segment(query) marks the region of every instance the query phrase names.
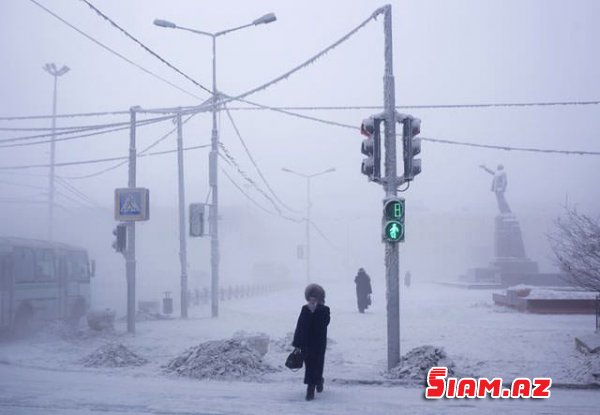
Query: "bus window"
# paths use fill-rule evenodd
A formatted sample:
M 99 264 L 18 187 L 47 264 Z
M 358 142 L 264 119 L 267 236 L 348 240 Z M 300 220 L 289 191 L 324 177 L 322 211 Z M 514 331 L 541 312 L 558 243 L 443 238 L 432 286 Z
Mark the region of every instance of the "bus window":
M 34 255 L 33 251 L 29 248 L 23 248 L 15 247 L 14 250 L 14 274 L 16 282 L 29 282 L 34 280 L 35 273 L 34 272 Z
M 52 250 L 38 250 L 34 253 L 36 258 L 35 267 L 36 274 L 35 276 L 36 280 L 40 281 L 55 280 L 54 256 Z
M 66 257 L 67 261 L 68 275 L 69 280 L 76 281 L 88 281 L 89 279 L 88 259 L 86 254 L 82 252 L 69 252 Z

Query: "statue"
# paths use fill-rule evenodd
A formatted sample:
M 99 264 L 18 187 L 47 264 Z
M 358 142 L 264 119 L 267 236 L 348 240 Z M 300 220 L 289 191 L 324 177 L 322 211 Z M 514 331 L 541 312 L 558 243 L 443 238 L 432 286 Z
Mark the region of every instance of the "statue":
M 506 173 L 502 164 L 499 164 L 495 172 L 484 165 L 478 166 L 488 173 L 494 176 L 492 182 L 491 191 L 495 193 L 499 209 L 501 214 L 507 214 L 512 213 L 510 208 L 504 196 L 507 186 L 507 177 Z

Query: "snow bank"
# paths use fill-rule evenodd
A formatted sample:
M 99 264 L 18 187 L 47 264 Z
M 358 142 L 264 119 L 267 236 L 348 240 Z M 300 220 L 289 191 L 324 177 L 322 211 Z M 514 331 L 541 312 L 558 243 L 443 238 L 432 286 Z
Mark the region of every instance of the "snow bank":
M 148 362 L 145 358 L 143 358 L 132 352 L 122 344 L 118 343 L 109 343 L 100 347 L 83 359 L 82 363 L 87 367 L 117 367 L 140 366 Z
M 397 379 L 405 381 L 408 383 L 416 383 L 421 384 L 426 382 L 427 373 L 431 367 L 438 366 L 443 366 L 448 368 L 448 376 L 454 376 L 454 363 L 448 359 L 446 354 L 443 348 L 428 345 L 424 345 L 410 350 L 406 355 L 401 358 L 400 364 L 384 374 L 384 376 L 390 379 Z
M 166 370 L 181 376 L 185 376 L 200 379 L 236 380 L 255 380 L 265 373 L 276 371 L 262 360 L 261 353 L 250 345 L 248 341 L 238 338 L 233 339 L 209 341 L 190 348 L 167 364 Z

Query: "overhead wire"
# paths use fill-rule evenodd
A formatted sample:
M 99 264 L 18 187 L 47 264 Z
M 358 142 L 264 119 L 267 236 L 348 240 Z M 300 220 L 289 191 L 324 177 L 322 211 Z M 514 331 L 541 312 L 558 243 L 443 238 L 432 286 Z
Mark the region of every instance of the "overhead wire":
M 119 160 L 125 160 L 126 163 L 129 156 L 118 156 L 114 157 L 98 158 L 94 159 L 66 162 L 54 163 L 54 167 L 64 167 L 109 162 Z M 0 170 L 13 170 L 37 168 L 47 168 L 52 166 L 52 164 L 32 164 L 28 165 L 0 166 Z M 179 150 L 176 149 L 160 151 L 144 154 L 138 154 L 137 157 L 142 157 L 162 155 L 175 153 Z M 184 147 L 182 151 L 189 151 L 208 147 L 211 145 L 208 144 L 204 145 L 200 145 L 188 147 Z M 60 176 L 65 179 L 72 179 L 71 177 L 65 176 Z
M 219 152 L 219 156 L 231 166 L 235 168 L 238 174 L 257 191 L 266 199 L 270 202 L 274 209 L 281 215 L 281 209 L 277 203 L 243 170 L 235 158 L 231 155 L 230 151 L 226 148 L 222 142 L 219 142 L 219 147 L 223 150 Z
M 250 151 L 237 126 L 231 114 L 225 104 L 224 108 L 231 124 L 247 155 L 265 185 L 275 199 L 286 209 L 291 211 L 295 211 L 279 198 L 277 194 L 273 189 L 269 182 L 266 178 Z
M 124 160 L 112 166 L 99 170 L 95 172 L 89 173 L 83 175 L 71 176 L 62 176 L 65 178 L 73 180 L 85 179 L 98 176 L 108 172 L 116 169 L 126 164 L 128 160 Z M 177 127 L 174 127 L 149 145 L 145 147 L 137 153 L 139 156 L 145 153 L 159 144 L 165 140 L 177 131 Z M 196 114 L 192 114 L 182 121 L 182 125 L 185 125 L 189 120 L 193 118 Z
M 195 98 L 200 99 L 200 97 L 193 93 L 185 89 L 180 87 L 172 82 L 149 70 L 140 65 L 118 52 L 117 52 L 80 29 L 63 18 L 51 10 L 41 4 L 35 0 L 28 0 L 51 15 L 66 25 L 96 44 L 119 58 L 168 85 L 186 94 Z
M 209 89 L 185 73 L 165 59 L 157 53 L 148 47 L 143 43 L 118 24 L 112 19 L 100 10 L 87 0 L 80 0 L 86 4 L 101 17 L 122 33 L 141 47 L 147 52 L 159 60 L 173 70 L 179 74 L 184 77 L 195 85 L 207 92 L 212 96 L 213 92 Z
M 227 172 L 224 168 L 221 168 L 221 171 L 225 176 L 239 192 L 243 194 L 250 202 L 264 212 L 272 216 L 278 217 L 285 220 L 298 223 L 303 221 L 300 219 L 296 219 L 288 216 L 279 212 L 274 212 L 263 206 L 255 200 L 245 191 L 241 187 Z

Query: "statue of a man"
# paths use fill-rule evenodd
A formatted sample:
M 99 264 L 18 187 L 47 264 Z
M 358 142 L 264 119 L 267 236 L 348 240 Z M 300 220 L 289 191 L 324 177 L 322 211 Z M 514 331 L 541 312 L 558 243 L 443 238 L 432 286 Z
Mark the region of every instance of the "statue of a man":
M 507 186 L 507 177 L 506 173 L 502 164 L 499 164 L 495 172 L 484 165 L 480 165 L 480 169 L 481 168 L 488 173 L 494 176 L 492 182 L 491 191 L 495 193 L 499 209 L 501 214 L 510 213 L 512 212 L 504 196 Z

